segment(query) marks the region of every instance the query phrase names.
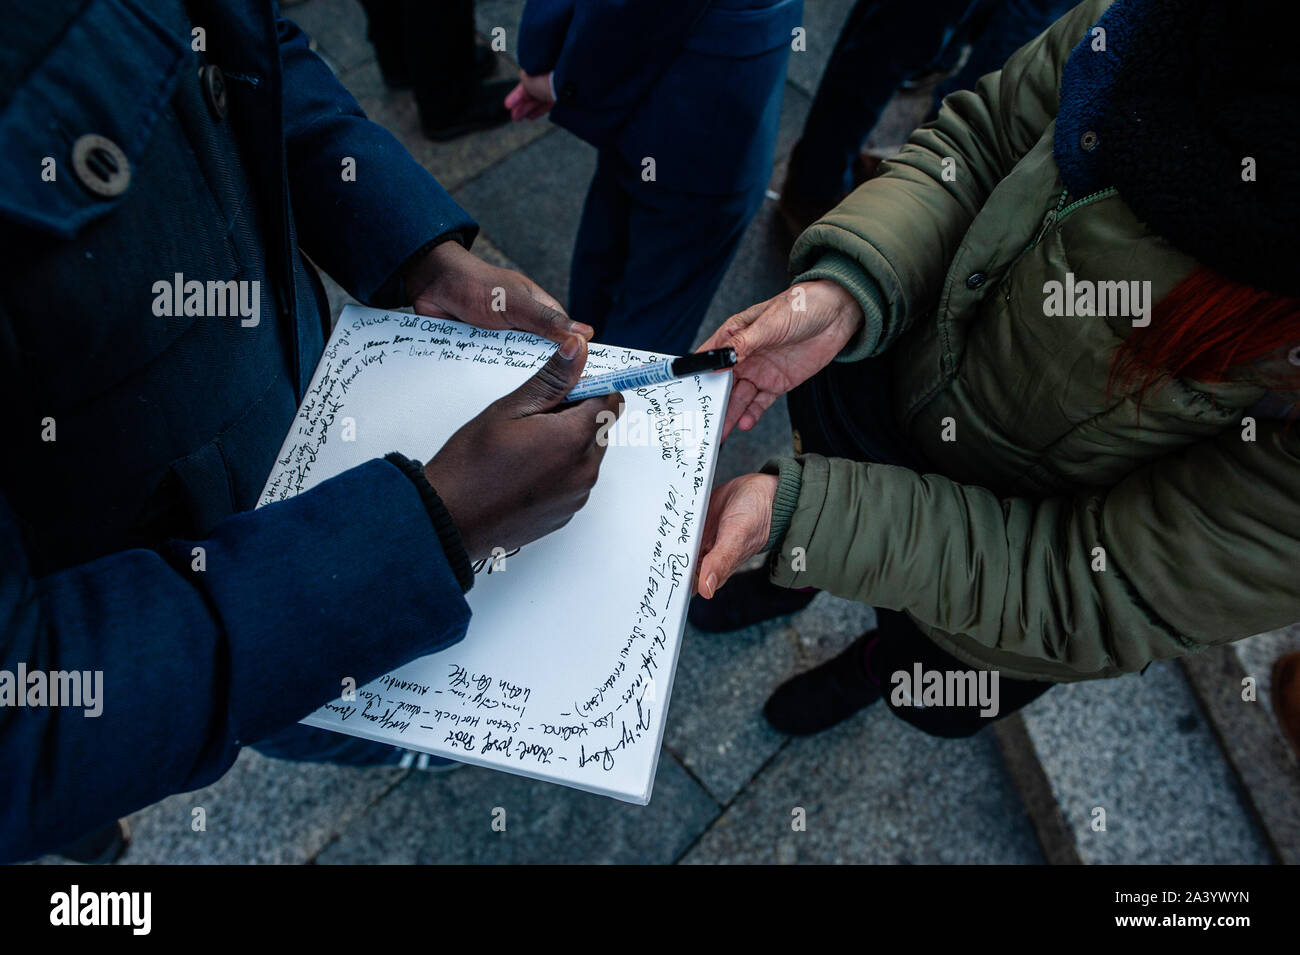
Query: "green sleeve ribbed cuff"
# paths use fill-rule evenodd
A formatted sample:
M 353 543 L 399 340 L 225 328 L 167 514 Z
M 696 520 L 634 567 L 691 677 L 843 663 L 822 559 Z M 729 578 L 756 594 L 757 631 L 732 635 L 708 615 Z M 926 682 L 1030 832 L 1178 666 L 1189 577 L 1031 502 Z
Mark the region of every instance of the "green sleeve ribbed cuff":
M 864 322 L 862 327 L 834 359 L 840 362 L 858 361 L 875 355 L 883 338 L 885 309 L 883 294 L 877 284 L 853 258 L 836 251 L 827 251 L 821 255 L 812 267 L 796 277 L 795 283 L 824 279 L 836 282 L 853 295 L 863 311 Z
M 760 473 L 778 475 L 779 481 L 773 505 L 769 538 L 763 550 L 768 551 L 779 545 L 789 527 L 798 502 L 802 481 L 802 464 L 793 457 L 779 457 L 770 460 L 763 467 Z

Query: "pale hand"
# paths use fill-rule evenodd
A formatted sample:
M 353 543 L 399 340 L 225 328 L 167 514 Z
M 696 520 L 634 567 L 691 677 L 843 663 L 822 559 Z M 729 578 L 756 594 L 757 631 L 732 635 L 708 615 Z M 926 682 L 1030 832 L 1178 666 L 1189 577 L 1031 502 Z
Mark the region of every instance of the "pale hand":
M 696 589 L 702 597 L 710 600 L 740 565 L 762 550 L 769 537 L 772 511 L 779 480 L 775 475 L 747 474 L 736 478 L 714 489 L 711 496 L 701 542 L 701 555 Z
M 735 348 L 739 360 L 733 371 L 733 386 L 723 426 L 723 440 L 737 424 L 744 431 L 751 430 L 767 409 L 781 396 L 826 367 L 863 324 L 864 317 L 858 301 L 840 285 L 828 280 L 816 280 L 796 285 L 774 297 L 730 317 L 699 349 Z
M 555 103 L 551 89 L 551 74 L 531 75 L 521 70 L 519 83 L 506 97 L 504 104 L 511 114 L 512 121 L 530 120 L 539 118 L 549 112 Z

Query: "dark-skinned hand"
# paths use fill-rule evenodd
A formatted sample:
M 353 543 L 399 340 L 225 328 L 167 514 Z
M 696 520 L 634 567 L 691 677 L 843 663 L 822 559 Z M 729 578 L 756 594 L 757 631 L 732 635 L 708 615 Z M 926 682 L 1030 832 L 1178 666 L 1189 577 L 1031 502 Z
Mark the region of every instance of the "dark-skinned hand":
M 454 434 L 423 470 L 456 524 L 472 561 L 487 558 L 497 546 L 508 551 L 540 538 L 565 525 L 584 504 L 596 481 L 607 443 L 596 439 L 602 426 L 614 420 L 601 412 L 621 413 L 622 395 L 596 397 L 562 407 L 563 400 L 579 379 L 587 358 L 586 341 L 577 334 L 567 336 L 545 365 L 517 389 L 494 402 Z

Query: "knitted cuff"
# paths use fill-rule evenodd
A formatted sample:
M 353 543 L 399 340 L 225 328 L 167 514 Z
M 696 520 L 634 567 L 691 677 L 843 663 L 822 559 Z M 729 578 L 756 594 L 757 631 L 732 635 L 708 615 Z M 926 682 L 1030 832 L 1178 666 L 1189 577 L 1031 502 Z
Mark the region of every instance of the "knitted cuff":
M 830 251 L 823 254 L 811 268 L 797 276 L 792 284 L 820 279 L 830 280 L 840 285 L 856 299 L 863 312 L 864 318 L 863 326 L 836 356 L 834 361 L 843 362 L 858 361 L 876 354 L 881 348 L 884 331 L 885 304 L 883 294 L 873 279 L 850 257 L 842 253 Z
M 779 481 L 773 505 L 769 538 L 763 550 L 771 550 L 779 545 L 789 527 L 798 502 L 802 480 L 802 464 L 793 457 L 778 457 L 767 462 L 759 473 L 778 475 Z
M 441 543 L 448 562 L 455 574 L 463 592 L 468 592 L 472 587 L 475 579 L 472 564 L 460 534 L 450 514 L 434 489 L 425 476 L 419 463 L 396 452 L 385 455 L 385 460 L 397 467 L 412 481 L 418 492 Z

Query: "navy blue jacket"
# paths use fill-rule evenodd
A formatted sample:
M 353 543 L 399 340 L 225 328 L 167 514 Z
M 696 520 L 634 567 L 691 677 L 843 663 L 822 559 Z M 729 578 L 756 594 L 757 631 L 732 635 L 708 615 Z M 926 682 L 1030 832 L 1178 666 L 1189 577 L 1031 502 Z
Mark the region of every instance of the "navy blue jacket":
M 765 186 L 771 173 L 787 58 L 802 16 L 803 0 L 528 0 L 520 26 L 519 59 L 522 69 L 535 76 L 553 71 L 557 102 L 551 114 L 554 121 L 597 147 L 614 149 L 638 170 L 646 156 L 655 158 L 656 181 L 683 192 L 727 195 Z
M 383 459 L 359 466 L 290 501 L 251 512 L 322 350 L 328 315 L 320 284 L 303 252 L 363 301 L 390 306 L 395 273 L 417 252 L 438 240 L 472 241 L 477 227 L 389 133 L 369 122 L 296 27 L 258 0 L 44 0 L 39 4 L 4 3 L 0 52 L 0 390 L 9 424 L 0 482 L 0 671 L 103 671 L 102 716 L 56 707 L 0 707 L 0 860 L 35 856 L 159 798 L 210 784 L 232 764 L 241 745 L 262 739 L 340 694 L 345 677 L 361 682 L 463 637 L 469 614 L 452 562 L 411 478 Z M 261 282 L 257 318 L 156 316 L 154 286 L 179 274 L 187 280 Z M 89 134 L 112 145 L 78 166 L 77 155 Z

